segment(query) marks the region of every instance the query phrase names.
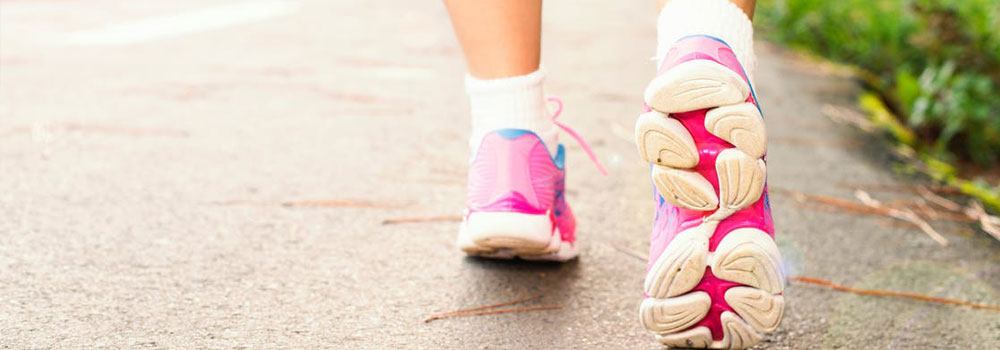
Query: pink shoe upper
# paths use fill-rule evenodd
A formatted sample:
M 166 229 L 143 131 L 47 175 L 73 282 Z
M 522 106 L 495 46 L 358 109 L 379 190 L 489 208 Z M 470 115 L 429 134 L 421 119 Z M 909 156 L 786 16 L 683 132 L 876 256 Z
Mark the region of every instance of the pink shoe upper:
M 549 215 L 553 223 L 553 229 L 558 228 L 563 241 L 575 242 L 575 219 L 563 196 L 565 171 L 563 167 L 565 147 L 559 145 L 556 157 L 551 157 L 543 141 L 531 131 L 518 129 L 501 129 L 488 134 L 484 137 L 470 166 L 467 195 L 467 215 L 476 212 L 512 212 L 536 215 Z
M 659 70 L 660 74 L 679 64 L 693 60 L 709 60 L 719 63 L 739 74 L 749 85 L 749 80 L 732 50 L 721 40 L 705 36 L 693 36 L 679 40 L 666 55 Z M 712 213 L 679 208 L 665 201 L 656 190 L 654 185 L 654 194 L 657 205 L 650 245 L 650 260 L 647 266 L 647 272 L 663 252 L 674 237 L 684 230 L 698 226 L 704 217 Z M 691 133 L 699 152 L 699 163 L 694 169 L 712 184 L 716 193 L 719 193 L 718 177 L 715 168 L 716 158 L 720 152 L 735 146 L 708 132 L 705 127 L 704 122 L 707 109 L 670 114 L 676 119 Z M 774 237 L 774 231 L 766 185 L 761 197 L 758 201 L 721 221 L 709 242 L 709 251 L 714 252 L 719 243 L 727 233 L 739 228 L 756 228 Z M 707 269 L 702 281 L 695 289 L 709 293 L 714 303 L 704 319 L 691 327 L 706 326 L 711 330 L 715 340 L 722 340 L 722 326 L 719 320 L 722 311 L 734 311 L 725 301 L 724 295 L 727 290 L 738 284 L 718 279 Z M 746 102 L 757 104 L 751 88 L 751 93 Z
M 483 139 L 471 162 L 468 182 L 466 219 L 472 212 L 512 212 L 536 215 L 549 215 L 554 230 L 558 230 L 563 242 L 575 243 L 576 219 L 564 196 L 565 176 L 565 148 L 560 143 L 555 156 L 551 156 L 543 141 L 532 131 L 520 129 L 500 129 L 487 134 Z M 608 174 L 588 145 L 575 131 L 556 120 L 562 111 L 563 105 L 559 98 L 549 97 L 549 101 L 557 103 L 557 109 L 552 116 L 553 124 L 578 141 L 583 149 L 603 174 Z

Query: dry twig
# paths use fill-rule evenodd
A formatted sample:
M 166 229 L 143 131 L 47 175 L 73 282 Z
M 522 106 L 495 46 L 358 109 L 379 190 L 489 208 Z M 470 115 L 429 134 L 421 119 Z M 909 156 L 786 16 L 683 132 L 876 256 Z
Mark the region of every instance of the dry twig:
M 528 311 L 557 309 L 562 307 L 558 305 L 549 305 L 515 308 L 508 309 L 490 310 L 496 308 L 518 304 L 539 298 L 545 293 L 540 292 L 533 295 L 523 298 L 511 301 L 481 306 L 461 309 L 453 311 L 434 314 L 427 317 L 424 321 L 426 323 L 434 320 L 456 317 L 497 314 Z
M 899 209 L 887 207 L 871 197 L 867 192 L 860 190 L 855 190 L 855 196 L 864 204 L 875 209 L 886 210 L 889 216 L 911 223 L 919 228 L 942 246 L 948 246 L 948 240 L 933 228 L 929 223 L 918 216 L 912 211 L 908 209 Z
M 787 194 L 802 203 L 809 201 L 825 205 L 829 207 L 860 214 L 879 215 L 889 216 L 916 226 L 943 245 L 947 245 L 947 240 L 936 231 L 921 215 L 932 220 L 942 219 L 955 222 L 968 223 L 977 223 L 983 231 L 1000 240 L 1000 217 L 989 215 L 978 202 L 973 201 L 968 207 L 963 207 L 953 201 L 943 197 L 939 194 L 954 194 L 954 188 L 949 186 L 870 185 L 855 185 L 856 196 L 863 202 L 861 204 L 832 197 L 806 194 L 798 191 L 776 188 L 772 188 L 774 192 Z M 886 204 L 875 201 L 865 192 L 861 188 L 879 191 L 896 191 L 916 193 L 922 197 L 915 200 L 909 199 L 898 199 Z M 849 184 L 840 184 L 845 187 Z
M 929 205 L 927 200 L 922 198 L 912 199 L 901 199 L 897 198 L 883 204 L 887 207 L 903 210 L 910 210 L 927 217 L 931 220 L 943 219 L 963 223 L 975 223 L 977 220 L 972 219 L 960 211 L 952 211 L 942 208 L 938 205 Z
M 458 222 L 462 221 L 462 216 L 433 216 L 431 217 L 412 217 L 392 218 L 383 220 L 381 224 L 386 225 L 409 223 L 439 222 Z
M 55 132 L 73 132 L 83 134 L 105 134 L 135 136 L 154 136 L 177 137 L 189 137 L 188 131 L 181 130 L 158 128 L 147 128 L 123 126 L 124 125 L 102 124 L 63 123 L 61 124 L 38 124 L 34 126 L 19 126 L 0 131 L 0 136 L 14 135 L 19 134 L 31 134 L 34 128 L 40 128 Z
M 957 195 L 962 194 L 961 190 L 957 187 L 946 185 L 931 185 L 927 186 L 913 185 L 887 184 L 855 183 L 839 183 L 838 186 L 842 188 L 854 190 L 856 189 L 860 189 L 873 192 L 879 192 L 883 191 L 892 192 L 901 192 L 918 193 L 920 187 L 940 195 Z
M 888 210 L 884 208 L 875 208 L 854 202 L 838 198 L 818 195 L 805 194 L 803 192 L 779 188 L 772 188 L 772 191 L 789 195 L 798 201 L 803 203 L 807 201 L 811 201 L 841 209 L 845 211 L 861 214 L 876 215 L 888 215 Z
M 873 199 L 865 192 L 860 190 L 856 190 L 855 194 L 862 203 L 861 204 L 837 198 L 817 195 L 810 195 L 797 191 L 782 189 L 774 189 L 778 192 L 788 194 L 800 202 L 804 202 L 808 200 L 836 207 L 851 212 L 862 214 L 874 214 L 888 216 L 911 223 L 919 228 L 930 236 L 937 242 L 943 246 L 948 246 L 948 240 L 935 230 L 932 226 L 909 209 L 903 209 L 895 208 L 884 205 Z M 944 217 L 944 215 L 938 215 Z
M 836 290 L 846 292 L 862 295 L 899 297 L 936 303 L 971 307 L 974 309 L 980 309 L 996 311 L 1000 312 L 1000 306 L 971 303 L 957 300 L 923 295 L 883 290 L 863 289 L 857 289 L 837 284 L 824 280 L 801 276 L 799 277 L 791 277 L 790 280 L 805 283 L 823 286 Z
M 965 212 L 969 217 L 977 220 L 983 230 L 1000 241 L 1000 218 L 988 214 L 983 207 L 978 201 L 973 201 L 965 211 Z
M 561 305 L 543 305 L 541 306 L 525 307 L 505 309 L 462 312 L 456 312 L 452 313 L 432 315 L 423 321 L 426 323 L 434 320 L 457 317 L 485 315 L 509 313 L 540 310 L 552 310 L 561 308 Z
M 397 208 L 401 205 L 389 203 L 360 200 L 310 200 L 288 201 L 249 200 L 248 200 L 227 200 L 211 202 L 212 204 L 219 205 L 251 205 L 272 206 L 295 207 L 316 207 L 339 208 L 353 208 L 376 209 L 390 209 Z
M 916 186 L 916 192 L 922 197 L 928 201 L 950 211 L 961 211 L 961 206 L 954 202 L 938 195 L 933 192 L 924 186 Z

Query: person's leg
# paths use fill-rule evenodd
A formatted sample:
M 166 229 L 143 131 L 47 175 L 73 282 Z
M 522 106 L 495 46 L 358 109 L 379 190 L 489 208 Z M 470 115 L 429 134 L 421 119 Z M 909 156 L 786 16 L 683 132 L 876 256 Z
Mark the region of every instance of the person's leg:
M 542 87 L 546 75 L 539 68 L 540 52 L 541 0 L 479 0 L 475 1 L 445 0 L 458 38 L 466 58 L 469 72 L 466 76 L 466 90 L 470 100 L 472 128 L 470 143 L 472 154 L 469 170 L 466 210 L 458 240 L 458 247 L 468 254 L 488 257 L 538 259 L 564 261 L 575 257 L 578 251 L 575 239 L 575 219 L 563 197 L 564 149 L 558 144 L 556 124 L 546 105 L 547 100 Z
M 741 349 L 752 346 L 777 327 L 782 317 L 784 277 L 774 235 L 766 187 L 766 137 L 763 120 L 752 86 L 755 62 L 751 20 L 754 1 L 702 0 L 667 0 L 658 17 L 657 73 L 643 95 L 649 109 L 638 118 L 635 135 L 641 158 L 649 163 L 657 201 L 643 300 L 639 310 L 641 323 L 666 345 L 683 347 Z
M 705 35 L 721 39 L 734 51 L 750 77 L 756 65 L 756 60 L 753 50 L 753 29 L 751 20 L 756 0 L 711 0 L 703 1 L 681 0 L 666 0 L 660 9 L 660 13 L 657 20 L 657 69 L 662 64 L 662 60 L 678 40 L 693 35 Z
M 753 18 L 756 4 L 756 0 L 730 0 L 730 2 L 740 8 L 746 14 L 748 18 L 752 20 Z M 657 8 L 662 9 L 670 0 L 657 0 Z
M 476 1 L 444 0 L 467 62 L 466 90 L 469 96 L 472 126 L 470 147 L 477 148 L 484 135 L 499 129 L 514 128 L 529 130 L 538 135 L 553 152 L 557 142 L 557 134 L 547 110 L 543 86 L 545 74 L 540 68 L 541 0 L 480 0 Z
M 540 58 L 542 0 L 445 0 L 456 33 L 464 53 L 470 75 L 479 79 L 493 79 L 525 75 L 538 70 Z

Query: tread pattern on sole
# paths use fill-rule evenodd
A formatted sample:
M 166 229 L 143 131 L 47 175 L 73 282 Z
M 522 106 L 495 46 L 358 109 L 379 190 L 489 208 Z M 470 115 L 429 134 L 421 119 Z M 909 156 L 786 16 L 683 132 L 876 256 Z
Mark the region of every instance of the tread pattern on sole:
M 779 326 L 783 313 L 784 299 L 780 294 L 784 287 L 784 278 L 779 265 L 780 257 L 777 253 L 777 247 L 765 232 L 752 228 L 743 228 L 732 231 L 722 240 L 710 260 L 704 265 L 697 264 L 708 254 L 707 242 L 702 243 L 714 230 L 716 224 L 710 221 L 699 226 L 685 231 L 675 237 L 647 274 L 645 288 L 648 298 L 644 299 L 639 308 L 640 321 L 646 328 L 655 333 L 660 341 L 667 345 L 700 348 L 740 349 L 752 346 L 761 340 L 762 334 L 772 332 Z M 710 332 L 706 341 L 703 335 L 709 329 L 702 327 L 687 329 L 705 317 L 712 302 L 709 294 L 699 291 L 691 292 L 701 281 L 707 266 L 720 279 L 743 284 L 727 290 L 724 299 L 736 313 L 725 311 L 720 319 L 723 326 L 724 340 L 713 341 Z
M 725 297 L 726 302 L 733 308 L 740 317 L 752 326 L 757 331 L 761 333 L 769 333 L 776 330 L 783 315 L 784 300 L 782 295 L 773 295 L 759 289 L 747 287 L 733 287 L 726 292 Z
M 762 340 L 762 335 L 754 330 L 741 318 L 732 312 L 726 311 L 721 314 L 720 318 L 722 325 L 724 335 L 720 348 L 725 349 L 742 349 L 753 346 Z
M 762 159 L 752 158 L 738 149 L 732 148 L 723 150 L 717 157 L 715 166 L 719 182 L 719 210 L 712 214 L 710 219 L 721 220 L 744 208 L 748 207 L 759 199 L 762 194 L 766 177 L 766 165 Z
M 699 211 L 710 211 L 716 209 L 719 204 L 719 200 L 711 183 L 700 174 L 693 170 L 679 169 L 654 165 L 652 172 L 653 182 L 665 200 L 679 207 Z
M 785 279 L 780 264 L 781 259 L 777 247 L 771 237 L 762 231 L 752 228 L 742 228 L 730 232 L 719 244 L 715 252 L 714 258 L 710 266 L 714 274 L 719 278 L 757 288 L 773 294 L 777 294 L 783 292 Z
M 693 292 L 679 297 L 664 299 L 649 298 L 644 300 L 640 308 L 641 312 L 640 322 L 648 329 L 658 333 L 671 333 L 683 330 L 693 325 L 705 317 L 711 307 L 711 298 L 706 292 Z
M 744 103 L 710 109 L 706 114 L 705 128 L 711 133 L 732 144 L 752 158 L 762 158 L 766 152 L 766 132 L 762 116 L 758 108 L 751 103 Z
M 708 256 L 708 238 L 701 229 L 689 229 L 679 234 L 670 242 L 669 247 L 656 261 L 647 274 L 644 285 L 644 292 L 654 298 L 661 299 L 676 296 L 690 291 L 700 282 L 704 274 Z
M 677 168 L 691 168 L 697 165 L 699 158 L 697 149 L 691 136 L 681 123 L 675 119 L 669 118 L 663 113 L 653 111 L 641 114 L 636 124 L 635 135 L 640 155 L 645 161 L 659 165 Z
M 766 181 L 766 165 L 762 158 L 766 152 L 766 134 L 760 113 L 756 106 L 747 102 L 740 85 L 746 85 L 743 80 L 729 81 L 731 71 L 707 67 L 700 62 L 680 70 L 681 65 L 653 80 L 646 92 L 646 102 L 655 110 L 641 115 L 636 126 L 636 140 L 641 158 L 652 164 L 653 182 L 665 200 L 681 208 L 703 211 L 715 211 L 698 226 L 679 233 L 650 268 L 643 286 L 647 297 L 639 306 L 640 322 L 656 335 L 657 341 L 672 347 L 730 349 L 743 349 L 757 344 L 765 333 L 773 332 L 779 325 L 783 314 L 784 300 L 782 294 L 785 280 L 777 248 L 771 236 L 756 228 L 742 228 L 726 232 L 713 253 L 709 253 L 708 240 L 721 220 L 759 201 Z M 698 150 L 686 128 L 666 113 L 682 112 L 711 107 L 706 113 L 704 122 L 706 131 L 735 146 L 721 151 L 714 160 L 719 181 L 718 192 L 704 176 L 690 169 L 698 163 L 686 158 L 690 154 L 697 158 Z M 714 340 L 709 327 L 695 325 L 707 315 L 713 301 L 707 293 L 693 290 L 701 283 L 707 268 L 719 279 L 740 284 L 727 290 L 723 297 L 733 311 L 725 311 L 719 316 L 722 327 L 722 340 Z
M 654 109 L 666 113 L 675 113 L 735 104 L 745 101 L 750 94 L 750 88 L 740 75 L 713 61 L 707 60 L 692 60 L 673 67 L 668 71 L 658 76 L 648 85 L 644 95 L 645 102 Z
M 670 347 L 689 348 L 709 348 L 713 343 L 711 332 L 707 327 L 697 327 L 682 332 L 664 335 L 656 335 L 656 339 L 661 343 Z

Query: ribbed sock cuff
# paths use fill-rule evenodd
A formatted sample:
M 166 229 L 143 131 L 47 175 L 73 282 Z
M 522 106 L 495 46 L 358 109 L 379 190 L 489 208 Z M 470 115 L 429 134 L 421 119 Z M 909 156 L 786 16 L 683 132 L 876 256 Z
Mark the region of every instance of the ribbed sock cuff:
M 512 128 L 529 130 L 539 135 L 552 152 L 557 145 L 557 132 L 547 108 L 543 85 L 546 73 L 540 69 L 527 75 L 495 79 L 479 79 L 467 74 L 465 80 L 466 91 L 470 100 L 472 123 L 472 135 L 470 139 L 470 147 L 475 150 L 485 134 L 499 129 Z
M 660 12 L 657 25 L 658 39 L 656 59 L 658 68 L 661 61 L 674 43 L 684 37 L 692 35 L 708 35 L 724 40 L 733 50 L 741 64 L 751 78 L 756 66 L 756 58 L 753 51 L 753 29 L 751 21 L 739 7 L 727 0 L 672 0 L 667 3 Z

